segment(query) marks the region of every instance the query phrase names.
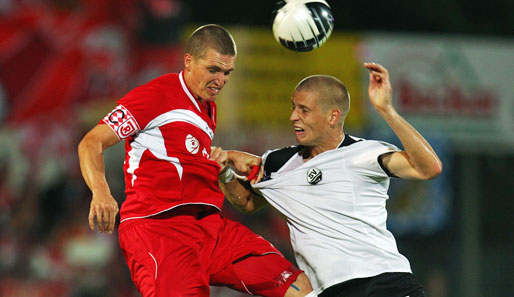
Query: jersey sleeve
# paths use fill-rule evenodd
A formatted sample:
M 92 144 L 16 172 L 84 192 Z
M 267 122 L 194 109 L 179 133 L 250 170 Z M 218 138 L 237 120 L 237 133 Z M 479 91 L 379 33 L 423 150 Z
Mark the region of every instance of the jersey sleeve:
M 262 164 L 264 168 L 264 173 L 263 180 L 268 180 L 270 177 L 271 172 L 269 172 L 269 166 L 266 165 L 267 159 L 270 153 L 274 151 L 275 150 L 267 150 L 262 156 Z
M 100 122 L 108 125 L 115 133 L 120 140 L 121 140 L 133 135 L 139 131 L 145 128 L 148 123 L 154 116 L 152 113 L 152 107 L 155 107 L 159 100 L 158 96 L 159 94 L 143 87 L 138 87 L 130 92 L 122 98 L 118 100 L 117 105 L 114 109 L 103 118 Z
M 108 125 L 115 133 L 117 137 L 121 140 L 126 138 L 140 131 L 140 127 L 136 119 L 128 109 L 122 104 L 118 104 L 115 108 L 102 119 L 99 124 L 103 123 Z
M 299 150 L 303 148 L 303 146 L 296 146 L 296 145 L 280 149 L 270 150 L 266 151 L 262 157 L 262 163 L 264 167 L 264 176 L 263 180 L 267 180 L 271 178 L 271 174 L 280 170 L 288 160 L 290 160 L 292 156 L 296 154 Z
M 367 143 L 366 148 L 362 150 L 362 152 L 354 158 L 351 162 L 354 169 L 364 175 L 374 177 L 380 177 L 385 178 L 390 177 L 394 177 L 383 165 L 380 161 L 380 156 L 384 154 L 399 151 L 401 150 L 394 145 L 386 142 L 369 140 Z

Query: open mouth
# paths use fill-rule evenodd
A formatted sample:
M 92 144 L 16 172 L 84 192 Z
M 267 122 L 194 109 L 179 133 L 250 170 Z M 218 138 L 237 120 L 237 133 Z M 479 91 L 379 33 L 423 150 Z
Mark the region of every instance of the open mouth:
M 304 129 L 298 127 L 294 127 L 295 134 L 300 135 L 298 134 L 303 134 L 305 132 Z
M 209 90 L 211 94 L 218 94 L 220 92 L 221 88 L 213 87 L 208 87 L 207 89 Z

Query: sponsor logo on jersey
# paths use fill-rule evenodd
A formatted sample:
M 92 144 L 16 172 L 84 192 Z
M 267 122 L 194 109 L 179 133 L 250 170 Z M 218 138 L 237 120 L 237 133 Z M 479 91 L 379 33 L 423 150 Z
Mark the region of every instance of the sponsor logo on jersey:
M 209 158 L 210 156 L 205 147 L 204 149 L 203 147 L 202 154 L 205 158 Z
M 185 143 L 186 148 L 190 153 L 195 154 L 199 151 L 200 144 L 198 140 L 190 134 L 189 134 L 186 136 Z
M 310 184 L 314 185 L 318 183 L 322 180 L 322 173 L 319 169 L 312 167 L 314 168 L 310 168 L 307 172 L 307 180 Z

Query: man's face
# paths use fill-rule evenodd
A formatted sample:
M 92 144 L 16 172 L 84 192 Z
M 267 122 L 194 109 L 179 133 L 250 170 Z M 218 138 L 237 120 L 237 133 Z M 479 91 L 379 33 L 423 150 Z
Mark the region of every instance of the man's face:
M 296 137 L 298 144 L 312 147 L 325 145 L 324 143 L 329 125 L 330 115 L 330 111 L 323 111 L 321 107 L 317 102 L 318 94 L 315 92 L 303 91 L 301 92 L 295 92 L 292 99 L 292 112 L 290 118 L 294 128 Z
M 198 97 L 207 101 L 214 101 L 216 97 L 228 80 L 235 64 L 235 56 L 223 55 L 213 49 L 207 49 L 204 56 L 202 58 L 194 57 L 189 54 L 185 54 L 185 73 L 186 81 L 193 94 Z

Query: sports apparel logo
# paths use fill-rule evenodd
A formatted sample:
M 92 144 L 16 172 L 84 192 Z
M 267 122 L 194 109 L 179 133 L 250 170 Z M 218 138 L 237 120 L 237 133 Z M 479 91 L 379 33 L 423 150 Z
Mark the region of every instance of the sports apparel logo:
M 307 172 L 307 180 L 310 184 L 314 185 L 318 183 L 322 180 L 322 173 L 319 169 L 315 168 L 310 168 Z
M 185 143 L 186 148 L 190 153 L 195 154 L 199 151 L 199 148 L 200 144 L 198 140 L 190 134 L 189 134 L 186 136 Z

